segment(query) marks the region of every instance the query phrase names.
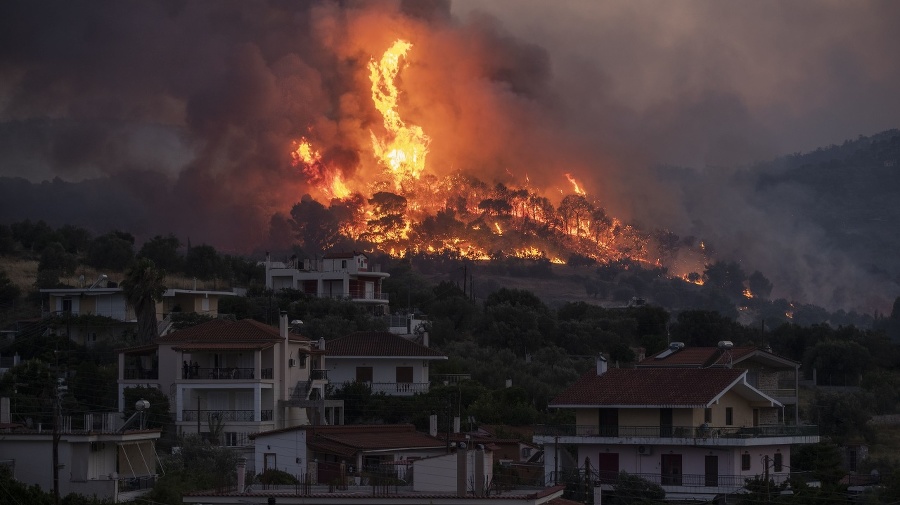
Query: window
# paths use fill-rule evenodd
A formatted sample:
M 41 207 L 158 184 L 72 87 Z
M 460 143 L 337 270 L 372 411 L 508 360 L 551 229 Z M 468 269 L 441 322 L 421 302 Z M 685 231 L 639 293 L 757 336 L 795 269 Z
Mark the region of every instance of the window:
M 711 423 L 712 421 L 712 409 L 710 408 L 706 408 L 704 412 L 704 422 L 707 423 Z
M 774 456 L 773 468 L 775 472 L 782 472 L 783 470 L 783 455 L 780 453 L 776 453 Z
M 745 453 L 741 455 L 741 467 L 743 471 L 747 471 L 750 470 L 751 466 L 751 457 L 749 453 Z
M 229 447 L 233 447 L 238 445 L 238 433 L 234 432 L 225 432 L 223 438 L 224 444 L 222 445 Z
M 413 383 L 413 367 L 399 366 L 396 369 L 396 383 Z
M 61 308 L 62 306 L 62 311 L 66 313 L 71 313 L 73 304 L 72 302 L 72 298 L 63 298 Z
M 341 267 L 342 269 L 346 269 L 347 267 L 347 262 L 346 260 L 342 260 L 341 263 Z
M 263 469 L 264 471 L 270 469 L 276 469 L 276 453 L 264 453 L 264 462 Z
M 733 423 L 733 408 L 731 407 L 726 407 L 725 412 L 725 424 L 730 427 Z
M 371 383 L 373 380 L 373 371 L 372 367 L 356 367 L 356 381 L 359 382 Z

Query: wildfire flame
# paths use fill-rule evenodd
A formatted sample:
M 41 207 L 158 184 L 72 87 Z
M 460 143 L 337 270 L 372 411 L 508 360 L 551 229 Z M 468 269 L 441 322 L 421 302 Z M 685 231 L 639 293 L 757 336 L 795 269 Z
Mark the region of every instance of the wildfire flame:
M 405 124 L 398 111 L 399 93 L 395 80 L 400 70 L 400 61 L 412 47 L 412 43 L 402 40 L 396 40 L 377 62 L 373 59 L 368 66 L 371 82 L 372 99 L 377 110 L 382 114 L 384 127 L 387 131 L 387 137 L 379 138 L 375 133 L 370 131 L 374 153 L 381 163 L 389 169 L 394 181 L 395 188 L 399 189 L 404 179 L 410 178 L 419 179 L 425 167 L 425 160 L 430 140 L 419 126 Z
M 565 176 L 571 184 L 573 188 L 574 193 L 578 195 L 584 195 L 586 194 L 575 179 L 568 173 L 566 173 Z
M 557 204 L 533 190 L 528 174 L 522 170 L 524 186 L 497 182 L 494 186 L 460 172 L 440 178 L 425 172 L 430 139 L 419 126 L 407 123 L 400 115 L 401 95 L 397 81 L 412 44 L 398 39 L 378 58 L 373 57 L 368 64 L 373 105 L 382 114 L 384 131 L 369 130 L 376 162 L 383 170 L 357 170 L 349 177 L 307 138 L 301 137 L 290 150 L 293 162 L 306 177 L 312 197 L 339 215 L 338 231 L 342 237 L 385 251 L 392 256 L 411 254 L 442 254 L 479 261 L 495 258 L 515 258 L 564 264 L 563 258 L 575 254 L 601 262 L 624 260 L 662 267 L 672 255 L 653 262 L 650 258 L 660 258 L 659 251 L 652 251 L 650 235 L 607 214 L 600 202 L 588 197 L 582 185 L 569 173 L 564 174 L 573 193 L 564 195 Z M 696 273 L 684 274 L 684 280 L 703 285 L 702 276 Z M 517 172 L 514 167 L 505 170 L 513 181 Z M 315 229 L 321 224 L 310 222 L 309 226 Z M 705 251 L 706 245 L 701 242 L 699 248 Z
M 749 288 L 744 288 L 743 292 L 743 296 L 748 299 L 752 299 L 754 296 L 752 292 L 751 292 Z

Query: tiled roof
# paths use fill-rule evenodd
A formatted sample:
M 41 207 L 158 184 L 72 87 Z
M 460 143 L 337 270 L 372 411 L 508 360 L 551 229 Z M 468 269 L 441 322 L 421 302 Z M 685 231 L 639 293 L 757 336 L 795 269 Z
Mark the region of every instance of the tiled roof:
M 325 348 L 328 358 L 341 357 L 355 357 L 359 356 L 374 357 L 413 357 L 437 359 L 447 359 L 439 352 L 389 332 L 371 332 L 357 332 L 326 342 Z
M 279 329 L 251 319 L 235 320 L 214 319 L 209 321 L 162 336 L 156 339 L 157 343 L 215 342 L 256 341 L 264 341 L 281 340 Z
M 579 406 L 621 406 L 694 407 L 705 406 L 737 381 L 747 371 L 738 369 L 714 368 L 703 369 L 695 368 L 647 368 L 625 369 L 611 368 L 599 377 L 593 369 L 584 375 L 550 402 L 550 407 Z
M 184 352 L 191 352 L 215 350 L 261 350 L 269 348 L 277 344 L 274 340 L 269 342 L 204 342 L 184 344 L 184 345 L 173 346 L 173 350 Z
M 686 347 L 661 358 L 656 357 L 667 351 L 662 351 L 639 362 L 637 367 L 650 367 L 654 366 L 665 367 L 693 367 L 726 366 L 730 363 L 739 362 L 756 354 L 764 356 L 769 359 L 789 363 L 793 363 L 789 360 L 753 346 L 741 346 L 724 351 L 716 347 Z

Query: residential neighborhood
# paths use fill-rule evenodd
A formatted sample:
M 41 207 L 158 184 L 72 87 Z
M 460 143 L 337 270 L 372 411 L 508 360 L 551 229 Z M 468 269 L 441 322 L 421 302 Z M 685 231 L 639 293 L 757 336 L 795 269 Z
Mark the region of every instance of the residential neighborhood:
M 829 437 L 818 423 L 829 418 L 810 408 L 808 395 L 824 392 L 803 368 L 806 362 L 779 355 L 770 345 L 722 340 L 703 346 L 675 340 L 649 347 L 606 346 L 591 355 L 493 347 L 484 357 L 486 369 L 468 365 L 479 347 L 426 313 L 407 307 L 385 317 L 388 274 L 370 266 L 365 253 L 328 253 L 318 260 L 263 261 L 269 288 L 254 296 L 245 290 L 162 289 L 156 305 L 157 335 L 148 342 L 133 338 L 111 349 L 116 359 L 110 363 L 117 412 L 76 412 L 70 395 L 84 395 L 85 369 L 70 367 L 55 380 L 51 415 L 22 415 L 36 404 L 19 393 L 30 389 L 17 375 L 41 371 L 51 377 L 67 354 L 51 351 L 52 364 L 14 354 L 0 354 L 0 378 L 15 387 L 0 403 L 0 465 L 15 480 L 63 496 L 72 492 L 122 503 L 155 494 L 192 457 L 212 470 L 208 484 L 182 492 L 180 503 L 388 503 L 482 503 L 539 504 L 598 503 L 633 493 L 636 484 L 653 503 L 743 503 L 759 493 L 761 481 L 768 493 L 874 492 L 880 481 L 865 472 L 869 450 L 864 437 L 850 434 L 836 451 L 834 491 L 828 474 L 809 470 L 803 459 L 819 452 Z M 83 288 L 48 288 L 40 291 L 48 307 L 41 321 L 22 324 L 42 331 L 33 338 L 55 339 L 85 353 L 107 348 L 136 327 L 138 314 L 119 285 L 104 276 Z M 529 292 L 503 290 L 482 303 L 493 320 L 494 338 L 519 338 L 513 328 L 544 308 Z M 636 325 L 659 319 L 660 310 L 643 303 L 609 309 L 572 305 L 559 312 L 560 321 L 594 310 L 608 323 Z M 241 317 L 230 312 L 254 302 L 263 317 Z M 9 330 L 8 345 L 24 342 L 21 330 Z M 449 286 L 445 286 L 462 306 L 471 304 Z M 544 401 L 534 391 L 547 391 Z

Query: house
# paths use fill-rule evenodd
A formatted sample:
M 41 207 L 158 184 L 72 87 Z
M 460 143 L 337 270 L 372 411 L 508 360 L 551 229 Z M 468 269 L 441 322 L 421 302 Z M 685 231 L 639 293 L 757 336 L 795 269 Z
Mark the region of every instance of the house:
M 273 290 L 294 289 L 316 297 L 345 299 L 372 309 L 373 313 L 381 315 L 385 313 L 389 303 L 389 297 L 382 289 L 383 281 L 391 275 L 380 271 L 380 265 L 370 265 L 368 256 L 363 252 L 328 253 L 321 259 L 308 259 L 300 262 L 293 258 L 288 263 L 271 261 L 268 254 L 265 261 L 266 287 Z
M 150 344 L 119 350 L 119 381 L 120 403 L 126 387 L 156 387 L 169 394 L 178 434 L 208 434 L 225 446 L 249 447 L 251 434 L 310 423 L 342 423 L 343 401 L 325 400 L 325 387 L 328 383 L 321 346 L 290 330 L 286 314 L 281 313 L 279 329 L 253 320 L 237 320 L 215 319 L 159 337 Z
M 791 360 L 772 353 L 770 349 L 762 349 L 752 346 L 735 347 L 730 341 L 722 341 L 715 347 L 687 347 L 681 342 L 672 342 L 667 349 L 636 363 L 636 368 L 665 367 L 694 368 L 735 368 L 747 370 L 747 383 L 775 399 L 784 406 L 784 411 L 779 420 L 799 424 L 799 397 L 800 363 Z
M 254 468 L 258 473 L 274 468 L 294 475 L 307 475 L 313 484 L 333 482 L 339 476 L 359 478 L 369 472 L 388 466 L 392 474 L 403 480 L 415 459 L 447 453 L 446 440 L 416 431 L 412 424 L 392 425 L 297 426 L 253 435 L 255 449 Z
M 369 332 L 356 332 L 327 342 L 329 377 L 336 388 L 355 382 L 370 384 L 373 393 L 383 393 L 393 396 L 410 396 L 416 393 L 427 392 L 429 387 L 429 364 L 435 361 L 446 360 L 448 357 L 430 348 L 389 332 L 367 331 Z
M 61 497 L 73 493 L 119 502 L 131 501 L 148 492 L 154 486 L 157 476 L 157 459 L 155 445 L 161 434 L 160 430 L 123 430 L 118 412 L 101 414 L 85 414 L 77 426 L 73 426 L 74 419 L 68 415 L 61 418 L 57 448 L 58 488 Z M 0 443 L 0 463 L 10 468 L 13 478 L 25 484 L 38 486 L 48 493 L 54 490 L 54 446 L 52 429 L 40 426 L 29 429 L 3 422 L 4 427 Z M 8 408 L 8 401 L 2 404 Z
M 73 288 L 52 288 L 39 290 L 43 295 L 47 295 L 47 309 L 42 316 L 46 319 L 53 319 L 52 330 L 58 334 L 67 335 L 74 341 L 87 346 L 92 346 L 96 341 L 119 337 L 125 332 L 129 331 L 137 320 L 133 308 L 127 302 L 124 290 L 116 283 L 109 280 L 106 275 L 101 275 L 96 282 L 87 287 Z M 168 317 L 173 312 L 193 312 L 218 317 L 218 299 L 227 296 L 235 296 L 239 291 L 224 291 L 170 288 L 163 293 L 162 300 L 156 304 L 156 316 L 163 334 L 168 328 Z M 95 319 L 89 316 L 102 316 Z M 112 324 L 110 320 L 117 322 Z
M 574 409 L 576 425 L 536 427 L 534 441 L 544 446 L 545 473 L 548 482 L 559 482 L 566 471 L 566 446 L 575 446 L 574 461 L 597 482 L 608 486 L 623 471 L 640 476 L 662 486 L 668 499 L 710 500 L 722 495 L 739 491 L 747 478 L 766 475 L 780 483 L 789 477 L 788 463 L 792 445 L 819 442 L 816 426 L 786 425 L 778 420 L 782 404 L 748 382 L 749 370 L 720 367 L 698 368 L 655 367 L 610 370 L 602 356 L 596 366 L 550 402 L 549 407 Z

